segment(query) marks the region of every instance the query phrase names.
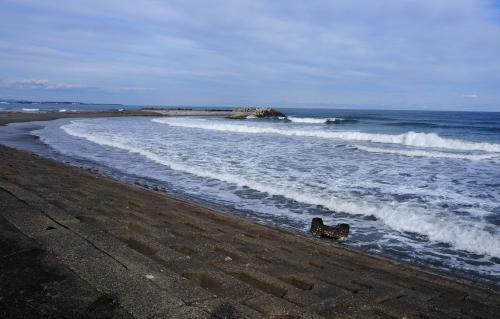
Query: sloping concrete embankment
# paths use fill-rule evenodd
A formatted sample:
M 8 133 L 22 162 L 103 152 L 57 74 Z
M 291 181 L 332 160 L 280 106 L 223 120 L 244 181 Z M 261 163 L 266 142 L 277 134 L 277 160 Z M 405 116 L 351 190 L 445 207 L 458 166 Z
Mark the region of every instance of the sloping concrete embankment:
M 77 313 L 96 312 L 91 306 L 98 298 L 91 298 L 93 292 L 103 296 L 102 317 L 114 314 L 139 318 L 401 318 L 500 318 L 500 296 L 492 291 L 456 281 L 411 267 L 300 236 L 247 221 L 168 196 L 92 174 L 80 169 L 0 146 L 0 218 L 13 235 L 0 241 L 3 245 L 21 243 L 22 236 L 59 270 L 72 276 L 70 287 L 74 287 L 83 301 Z M 40 304 L 51 305 L 51 300 L 40 299 Z M 70 301 L 60 300 L 61 304 L 73 305 Z M 2 255 L 1 264 L 5 266 L 6 260 Z M 61 294 L 69 294 L 68 290 L 61 289 Z M 57 277 L 48 281 L 57 283 Z

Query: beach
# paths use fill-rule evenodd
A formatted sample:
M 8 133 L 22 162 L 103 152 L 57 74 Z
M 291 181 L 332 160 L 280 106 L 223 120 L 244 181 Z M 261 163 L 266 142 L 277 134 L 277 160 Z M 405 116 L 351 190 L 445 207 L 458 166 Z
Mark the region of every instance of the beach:
M 144 109 L 134 110 L 87 112 L 48 112 L 44 111 L 38 112 L 0 112 L 0 125 L 4 125 L 8 123 L 19 122 L 42 121 L 46 121 L 64 118 L 92 118 L 115 117 L 148 116 L 215 116 L 219 117 L 228 116 L 245 116 L 251 114 L 251 112 L 234 112 L 231 110 L 218 110 L 214 111 L 199 109 L 195 110 L 187 109 L 148 108 L 147 108 Z
M 0 146 L 0 218 L 13 235 L 3 242 L 21 242 L 21 237 L 74 276 L 77 289 L 94 290 L 109 301 L 104 308 L 121 316 L 144 318 L 404 318 L 496 318 L 500 312 L 500 296 L 492 288 L 434 273 L 428 269 L 414 266 L 358 251 L 343 245 L 295 234 L 275 227 L 263 225 L 162 193 L 99 175 L 88 171 L 7 147 Z M 13 114 L 2 114 L 1 123 L 53 119 L 67 115 L 53 114 Z M 111 116 L 107 114 L 77 114 L 83 117 Z M 15 254 L 25 254 L 27 250 L 20 245 Z M 20 295 L 12 294 L 10 298 L 23 299 Z M 8 278 L 9 282 L 15 286 L 15 278 Z M 12 252 L 2 257 L 7 261 Z

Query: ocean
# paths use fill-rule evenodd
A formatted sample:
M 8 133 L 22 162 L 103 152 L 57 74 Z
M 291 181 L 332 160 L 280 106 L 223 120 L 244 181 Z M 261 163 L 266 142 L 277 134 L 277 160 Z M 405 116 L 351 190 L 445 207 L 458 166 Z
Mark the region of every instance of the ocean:
M 0 100 L 0 112 L 22 112 L 29 113 L 52 112 L 65 112 L 69 113 L 82 112 L 104 111 L 135 110 L 139 108 L 138 106 L 134 106 L 117 104 L 91 104 L 76 102 L 50 102 L 14 101 Z
M 352 231 L 344 245 L 471 279 L 499 285 L 500 271 L 500 113 L 305 109 L 279 109 L 287 115 L 287 119 L 257 119 L 233 120 L 221 118 L 172 117 L 154 118 L 149 117 L 82 119 L 64 119 L 47 122 L 17 123 L 0 129 L 0 142 L 29 150 L 154 189 L 183 197 L 226 212 L 307 235 L 312 217 L 321 217 L 326 224 L 349 223 Z M 36 144 L 11 137 L 22 132 L 36 135 L 43 144 Z

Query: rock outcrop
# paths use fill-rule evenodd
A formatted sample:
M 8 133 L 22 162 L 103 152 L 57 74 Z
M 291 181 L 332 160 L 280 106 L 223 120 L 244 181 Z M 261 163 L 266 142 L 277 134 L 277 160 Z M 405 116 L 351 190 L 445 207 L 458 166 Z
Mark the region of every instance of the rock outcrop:
M 270 117 L 282 117 L 286 116 L 282 113 L 274 109 L 270 108 L 259 108 L 255 110 L 254 115 L 259 118 Z
M 244 108 L 235 108 L 231 111 L 235 114 L 230 118 L 246 118 L 246 116 L 252 116 L 252 115 L 258 118 L 267 118 L 280 117 L 284 117 L 286 116 L 282 113 L 272 108 L 262 107 L 258 107 L 250 108 L 246 107 Z
M 313 236 L 318 237 L 325 237 L 334 239 L 339 241 L 343 241 L 347 239 L 349 232 L 350 226 L 347 224 L 341 224 L 334 226 L 330 226 L 324 225 L 322 218 L 313 218 L 311 225 L 311 232 Z

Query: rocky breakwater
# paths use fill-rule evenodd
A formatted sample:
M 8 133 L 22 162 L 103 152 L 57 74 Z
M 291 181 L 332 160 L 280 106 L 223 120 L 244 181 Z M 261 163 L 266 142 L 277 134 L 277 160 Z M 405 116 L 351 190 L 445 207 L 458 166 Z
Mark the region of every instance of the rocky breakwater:
M 234 108 L 232 111 L 232 115 L 228 116 L 228 118 L 233 119 L 245 119 L 249 117 L 262 118 L 272 118 L 285 117 L 284 114 L 272 108 L 256 107 L 252 108 Z

